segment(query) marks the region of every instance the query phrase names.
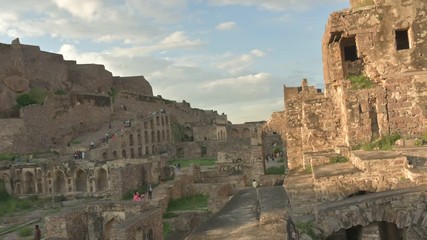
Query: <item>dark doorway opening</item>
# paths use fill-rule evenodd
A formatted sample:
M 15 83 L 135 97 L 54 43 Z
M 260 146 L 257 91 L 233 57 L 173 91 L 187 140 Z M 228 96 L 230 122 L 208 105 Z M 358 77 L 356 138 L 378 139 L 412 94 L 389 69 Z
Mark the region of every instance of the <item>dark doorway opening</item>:
M 401 30 L 395 30 L 396 49 L 396 50 L 400 50 L 409 49 L 410 47 L 408 33 L 408 29 L 405 29 Z

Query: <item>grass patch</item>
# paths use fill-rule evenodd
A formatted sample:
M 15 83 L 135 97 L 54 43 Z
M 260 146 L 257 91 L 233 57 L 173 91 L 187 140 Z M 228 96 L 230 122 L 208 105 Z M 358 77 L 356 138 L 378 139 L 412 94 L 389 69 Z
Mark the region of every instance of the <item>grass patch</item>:
M 77 145 L 75 144 L 81 144 L 81 140 L 76 139 L 72 141 L 71 144 Z
M 416 139 L 415 141 L 415 145 L 419 146 L 427 144 L 427 133 L 424 133 L 421 139 Z
M 385 135 L 379 139 L 375 141 L 368 143 L 363 144 L 361 145 L 361 149 L 366 150 L 364 151 L 379 150 L 392 150 L 393 148 L 394 143 L 401 138 L 399 134 L 388 134 L 390 135 Z
M 167 239 L 169 236 L 171 231 L 170 227 L 170 223 L 166 222 L 163 222 L 163 233 L 164 239 Z
M 171 212 L 167 212 L 163 214 L 163 219 L 168 219 L 177 217 L 180 215 Z
M 57 95 L 65 95 L 66 94 L 65 90 L 61 89 L 58 89 L 54 91 L 54 94 Z
M 29 227 L 25 227 L 23 228 L 18 231 L 18 235 L 21 237 L 26 237 L 31 236 L 33 232 L 33 228 Z
M 208 200 L 209 196 L 207 195 L 198 194 L 186 197 L 177 199 L 171 199 L 168 204 L 167 212 L 178 210 L 207 210 L 208 204 Z
M 12 160 L 14 158 L 15 154 L 13 153 L 0 153 L 0 161 L 5 160 Z
M 299 232 L 304 233 L 308 235 L 314 240 L 320 239 L 316 236 L 316 235 L 313 229 L 314 225 L 315 224 L 311 221 L 307 222 L 297 222 L 295 225 Z
M 279 166 L 281 167 L 270 167 L 266 169 L 265 174 L 268 175 L 278 175 L 283 174 L 285 173 L 285 169 L 284 166 Z
M 18 107 L 23 107 L 34 104 L 38 104 L 43 105 L 44 101 L 48 94 L 48 91 L 44 89 L 38 88 L 34 88 L 28 93 L 19 95 L 16 99 L 16 101 L 18 105 Z
M 369 89 L 373 87 L 374 87 L 374 85 L 372 81 L 367 77 L 363 75 L 351 75 L 347 78 L 351 83 L 351 89 L 354 90 Z
M 311 165 L 307 165 L 305 169 L 304 168 L 304 172 L 309 173 L 313 173 L 313 169 Z
M 330 163 L 344 163 L 349 161 L 349 159 L 347 157 L 343 156 L 334 156 L 336 157 L 331 157 L 330 159 Z
M 201 166 L 214 166 L 216 161 L 215 159 L 185 159 L 181 160 L 174 160 L 170 162 L 171 164 L 176 165 L 180 164 L 181 168 L 190 166 L 193 164 L 197 164 Z

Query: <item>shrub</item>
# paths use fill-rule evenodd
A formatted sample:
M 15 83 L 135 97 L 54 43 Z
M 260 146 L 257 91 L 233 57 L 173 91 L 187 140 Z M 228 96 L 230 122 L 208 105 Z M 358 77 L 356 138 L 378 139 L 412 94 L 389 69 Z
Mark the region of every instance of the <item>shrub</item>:
M 167 239 L 168 238 L 171 231 L 170 228 L 170 223 L 166 222 L 163 222 L 163 233 L 164 239 Z
M 33 232 L 33 228 L 27 227 L 25 227 L 23 228 L 18 231 L 18 235 L 21 237 L 26 237 L 31 236 Z
M 32 88 L 30 92 L 25 94 L 19 95 L 16 99 L 17 102 L 19 107 L 24 107 L 33 104 L 38 104 L 43 105 L 45 99 L 48 94 L 48 91 L 43 89 L 37 88 Z
M 303 170 L 307 173 L 313 173 L 313 169 L 311 165 L 307 165 L 305 169 Z
M 0 153 L 0 161 L 3 160 L 12 160 L 14 158 L 15 154 L 11 153 Z
M 54 93 L 57 95 L 65 95 L 66 94 L 65 90 L 61 89 L 57 89 L 57 91 L 56 89 Z
M 351 75 L 346 79 L 350 80 L 351 84 L 351 89 L 354 90 L 368 89 L 373 87 L 374 85 L 372 81 L 367 77 L 363 75 Z
M 279 166 L 281 167 L 270 167 L 266 169 L 265 174 L 270 175 L 278 175 L 283 174 L 285 173 L 285 169 L 284 166 Z
M 377 150 L 392 150 L 394 143 L 401 138 L 399 134 L 388 134 L 390 135 L 385 135 L 379 139 L 373 142 L 367 143 L 361 145 L 361 148 L 366 151 Z
M 297 222 L 295 225 L 299 232 L 300 232 L 304 233 L 308 235 L 314 240 L 318 239 L 318 238 L 315 233 L 313 229 L 314 225 L 315 224 L 311 221 L 307 222 Z
M 330 158 L 330 163 L 343 163 L 348 162 L 348 158 L 343 156 L 335 156 Z

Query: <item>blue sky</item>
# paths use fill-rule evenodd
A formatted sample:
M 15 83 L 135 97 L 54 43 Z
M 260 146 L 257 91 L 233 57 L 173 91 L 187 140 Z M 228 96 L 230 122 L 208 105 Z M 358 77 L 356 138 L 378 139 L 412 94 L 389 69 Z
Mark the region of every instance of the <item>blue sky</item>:
M 348 0 L 109 0 L 53 0 L 39 1 L 35 4 L 33 0 L 24 0 L 16 1 L 12 4 L 8 1 L 0 0 L 0 42 L 9 43 L 18 36 L 22 44 L 37 45 L 44 51 L 60 53 L 68 60 L 75 60 L 79 63 L 93 63 L 102 64 L 116 76 L 144 75 L 151 84 L 155 95 L 160 95 L 164 98 L 179 101 L 186 100 L 193 107 L 225 113 L 233 123 L 267 120 L 274 111 L 283 111 L 283 86 L 300 86 L 302 78 L 307 78 L 310 84 L 323 89 L 323 80 L 321 56 L 321 40 L 329 13 L 349 7 Z

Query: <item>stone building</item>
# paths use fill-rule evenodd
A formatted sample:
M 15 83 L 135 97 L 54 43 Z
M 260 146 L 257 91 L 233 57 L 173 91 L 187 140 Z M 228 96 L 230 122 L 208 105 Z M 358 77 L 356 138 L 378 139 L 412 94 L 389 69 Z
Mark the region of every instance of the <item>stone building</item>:
M 302 152 L 331 150 L 338 146 L 346 146 L 351 147 L 361 143 L 366 143 L 388 134 L 397 133 L 404 137 L 411 138 L 421 137 L 426 131 L 427 100 L 423 94 L 426 90 L 427 63 L 427 43 L 424 38 L 427 21 L 424 15 L 427 4 L 423 1 L 371 1 L 351 1 L 351 9 L 330 14 L 322 42 L 325 88 L 324 92 L 309 86 L 307 80 L 303 80 L 302 87 L 284 87 L 286 122 L 289 163 L 291 168 L 304 165 Z M 372 87 L 361 89 L 349 80 L 352 76 L 363 78 L 372 83 Z
M 291 214 L 294 221 L 311 225 L 317 236 L 323 239 L 425 239 L 427 235 L 426 213 L 421 206 L 425 206 L 425 185 L 427 181 L 427 173 L 425 167 L 427 152 L 424 146 L 403 146 L 390 151 L 368 151 L 356 150 L 357 145 L 373 142 L 387 135 L 398 134 L 408 143 L 427 134 L 427 100 L 425 96 L 427 77 L 427 44 L 425 37 L 427 26 L 427 2 L 419 0 L 350 0 L 351 8 L 330 14 L 322 42 L 325 91 L 310 86 L 305 78 L 300 87 L 284 87 L 285 102 L 284 121 L 277 113 L 269 123 L 273 127 L 282 125 L 285 133 L 289 171 L 284 184 L 291 202 Z

